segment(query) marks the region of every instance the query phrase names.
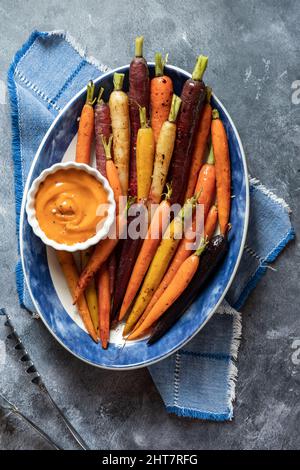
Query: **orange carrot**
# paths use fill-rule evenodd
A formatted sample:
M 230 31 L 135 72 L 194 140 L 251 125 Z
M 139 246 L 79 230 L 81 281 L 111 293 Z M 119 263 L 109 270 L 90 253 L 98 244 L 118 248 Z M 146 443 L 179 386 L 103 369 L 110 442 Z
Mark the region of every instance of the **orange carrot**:
M 92 81 L 89 81 L 87 88 L 87 93 L 86 102 L 83 108 L 81 113 L 79 125 L 77 142 L 76 149 L 76 161 L 80 163 L 84 163 L 89 164 L 90 162 L 91 147 L 94 133 L 94 112 L 93 105 L 95 101 L 94 98 L 94 85 Z
M 78 272 L 72 253 L 64 251 L 56 251 L 57 256 L 66 280 L 70 291 L 73 298 L 75 297 L 75 291 L 79 276 Z M 77 297 L 76 303 L 80 316 L 89 334 L 95 342 L 98 342 L 98 338 L 91 317 L 87 303 L 83 293 Z
M 221 234 L 226 234 L 228 227 L 231 199 L 231 182 L 230 159 L 227 135 L 223 124 L 216 109 L 214 109 L 212 113 L 213 120 L 211 128 L 212 138 L 212 142 L 215 158 L 216 178 L 218 209 L 218 215 Z
M 141 324 L 158 300 L 159 298 L 166 289 L 176 274 L 179 268 L 182 264 L 190 255 L 192 250 L 188 247 L 196 240 L 197 234 L 195 230 L 195 215 L 192 224 L 193 236 L 191 237 L 186 236 L 180 243 L 171 263 L 164 277 L 145 310 L 141 318 L 137 323 L 136 328 Z M 215 205 L 213 205 L 210 210 L 207 216 L 204 229 L 204 236 L 205 240 L 210 240 L 213 235 L 214 234 L 217 222 L 217 209 Z M 198 228 L 201 230 L 201 227 Z
M 136 339 L 146 333 L 149 329 L 163 314 L 174 302 L 179 297 L 189 284 L 197 270 L 199 265 L 199 257 L 205 248 L 206 244 L 202 242 L 199 248 L 183 262 L 170 283 L 164 292 L 158 300 L 142 323 L 129 335 L 128 339 L 131 340 Z
M 191 220 L 196 200 L 196 196 L 187 201 L 166 229 L 164 233 L 161 241 L 154 255 L 138 295 L 134 303 L 123 331 L 123 336 L 126 336 L 130 332 L 142 315 L 153 295 L 153 294 L 159 285 L 178 246 L 184 225 Z
M 185 199 L 190 198 L 194 193 L 196 185 L 199 172 L 204 162 L 205 154 L 207 147 L 207 143 L 210 132 L 212 117 L 212 108 L 210 104 L 211 89 L 207 87 L 207 102 L 203 109 L 195 139 L 194 147 L 187 189 Z
M 210 209 L 207 216 L 205 223 L 204 231 L 204 235 L 208 241 L 209 240 L 210 240 L 214 234 L 216 228 L 218 217 L 218 210 L 215 204 Z
M 111 299 L 110 292 L 109 273 L 106 262 L 104 263 L 101 268 L 99 272 L 98 281 L 98 300 L 99 322 L 99 328 L 101 344 L 103 349 L 107 348 L 109 338 L 110 322 L 110 315 Z
M 108 258 L 113 251 L 117 244 L 119 240 L 119 236 L 124 230 L 126 226 L 126 215 L 127 209 L 125 208 L 116 218 L 116 222 L 115 227 L 112 227 L 108 236 L 106 239 L 102 240 L 97 244 L 95 249 L 93 253 L 86 266 L 82 272 L 76 286 L 74 297 L 74 303 L 76 303 L 78 299 L 92 279 L 95 274 L 100 268 L 102 265 Z
M 168 192 L 165 199 L 160 204 L 156 210 L 153 217 L 145 239 L 142 246 L 130 278 L 120 311 L 119 320 L 123 319 L 136 295 L 151 262 L 159 244 L 162 236 L 168 226 L 170 213 L 170 206 L 169 199 L 171 191 L 171 187 L 168 187 Z
M 157 143 L 161 128 L 163 124 L 168 118 L 171 106 L 173 91 L 173 84 L 171 78 L 165 75 L 164 74 L 164 67 L 165 63 L 160 53 L 155 53 L 155 77 L 151 80 L 150 89 L 151 120 L 151 125 L 154 135 L 155 143 Z
M 198 204 L 203 204 L 204 208 L 204 222 L 205 222 L 207 215 L 212 204 L 215 196 L 216 173 L 215 169 L 214 160 L 214 155 L 212 146 L 211 146 L 209 155 L 206 163 L 202 167 L 199 174 L 195 190 L 195 194 L 199 194 L 198 200 Z

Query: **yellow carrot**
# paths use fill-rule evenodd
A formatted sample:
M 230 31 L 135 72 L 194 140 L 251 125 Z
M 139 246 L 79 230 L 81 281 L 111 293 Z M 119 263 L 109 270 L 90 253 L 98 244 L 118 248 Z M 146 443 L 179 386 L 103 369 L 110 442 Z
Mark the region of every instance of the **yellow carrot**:
M 74 300 L 75 295 L 75 291 L 78 281 L 79 277 L 72 253 L 64 251 L 56 251 L 57 257 L 62 269 L 70 291 Z M 86 300 L 83 293 L 81 294 L 76 301 L 77 307 L 82 320 L 89 334 L 95 342 L 98 342 L 98 337 L 93 324 Z
M 186 202 L 186 203 L 170 224 L 164 234 L 161 242 L 155 254 L 145 278 L 139 294 L 129 316 L 124 329 L 123 335 L 127 335 L 135 325 L 146 308 L 166 271 L 171 260 L 175 252 L 183 232 L 184 222 L 190 220 L 195 202 L 197 197 L 194 197 Z
M 85 295 L 89 310 L 94 327 L 97 333 L 99 333 L 99 323 L 98 308 L 98 304 L 96 288 L 94 278 L 92 280 L 85 290 Z M 90 257 L 93 251 L 93 248 L 88 248 L 87 250 L 83 250 L 80 254 L 81 258 L 81 269 L 83 270 L 87 264 Z
M 189 284 L 197 270 L 199 265 L 199 257 L 205 247 L 205 243 L 202 243 L 198 250 L 186 259 L 182 264 L 167 288 L 160 297 L 140 326 L 131 333 L 128 338 L 130 340 L 136 339 L 145 334 L 151 327 L 176 300 L 183 292 Z
M 151 179 L 152 175 L 155 147 L 154 137 L 153 133 L 152 128 L 147 125 L 146 108 L 140 108 L 140 122 L 141 126 L 138 132 L 137 138 L 136 153 L 137 177 L 137 193 L 138 201 L 146 201 L 148 197 L 151 184 Z
M 181 99 L 173 93 L 173 95 L 171 108 L 168 120 L 164 122 L 161 128 L 157 143 L 155 157 L 152 181 L 149 196 L 149 204 L 157 204 L 160 202 L 163 190 L 165 185 L 170 163 L 172 157 L 176 135 L 176 122 L 177 116 L 181 103 Z
M 122 320 L 125 316 L 138 291 L 149 266 L 160 242 L 161 238 L 165 231 L 170 217 L 170 207 L 169 198 L 171 193 L 171 189 L 169 186 L 166 198 L 160 204 L 156 210 L 150 224 L 147 235 L 144 241 L 130 278 L 120 311 L 119 320 Z

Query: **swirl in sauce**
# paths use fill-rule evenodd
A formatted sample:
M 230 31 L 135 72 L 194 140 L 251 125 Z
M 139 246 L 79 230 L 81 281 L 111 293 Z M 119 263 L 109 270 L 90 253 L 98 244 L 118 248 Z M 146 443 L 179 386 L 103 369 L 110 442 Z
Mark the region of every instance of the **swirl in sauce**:
M 36 216 L 40 226 L 48 238 L 60 243 L 71 245 L 85 241 L 95 235 L 99 224 L 106 216 L 107 194 L 101 183 L 91 175 L 82 170 L 70 169 L 63 169 L 49 175 L 40 185 L 35 200 Z

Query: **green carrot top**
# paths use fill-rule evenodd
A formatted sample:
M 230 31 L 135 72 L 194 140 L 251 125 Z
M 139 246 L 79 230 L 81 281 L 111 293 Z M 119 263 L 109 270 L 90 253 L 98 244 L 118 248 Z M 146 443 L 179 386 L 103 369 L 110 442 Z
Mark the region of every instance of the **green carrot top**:
M 114 73 L 113 79 L 114 87 L 114 91 L 121 91 L 123 87 L 123 84 L 125 75 L 122 73 L 116 73 L 118 72 Z
M 88 82 L 87 89 L 86 104 L 91 106 L 95 103 L 96 99 L 96 97 L 94 100 L 94 92 L 95 86 L 92 80 L 91 80 Z
M 176 217 L 177 220 L 177 217 L 180 221 L 180 218 L 183 222 L 186 217 L 189 219 L 191 217 L 192 213 L 197 201 L 198 197 L 198 195 L 194 195 L 194 196 L 186 200 L 186 201 L 181 209 L 178 213 Z
M 102 134 L 101 137 L 101 138 L 105 153 L 106 159 L 107 160 L 108 160 L 112 159 L 111 150 L 113 135 L 111 134 L 108 140 L 108 142 Z
M 155 75 L 156 77 L 160 77 L 163 76 L 164 72 L 164 67 L 165 63 L 162 58 L 162 54 L 157 52 L 156 54 L 155 52 Z
M 220 118 L 219 113 L 217 109 L 213 109 L 212 114 L 212 119 L 218 119 Z
M 177 118 L 177 117 L 181 104 L 182 101 L 180 97 L 179 97 L 175 94 L 173 94 L 171 106 L 169 115 L 168 120 L 170 122 L 175 122 Z
M 146 108 L 144 107 L 139 107 L 139 112 L 140 122 L 141 128 L 146 128 L 148 127 L 147 122 Z
M 211 144 L 209 154 L 207 160 L 207 164 L 214 165 L 215 161 L 214 156 L 213 147 Z
M 135 42 L 135 57 L 143 57 L 143 47 L 144 37 L 142 36 L 138 36 L 140 37 L 136 37 Z
M 102 101 L 103 102 L 102 96 L 104 91 L 104 89 L 102 86 L 99 91 L 98 98 L 97 97 L 97 102 L 99 105 Z
M 163 194 L 165 198 L 166 201 L 170 200 L 172 193 L 172 187 L 171 183 L 166 183 L 166 189 L 167 189 L 166 193 Z
M 206 56 L 199 55 L 194 69 L 192 75 L 192 79 L 196 81 L 201 81 L 203 77 L 205 71 L 207 67 L 208 61 L 208 57 Z
M 195 255 L 200 256 L 205 249 L 207 245 L 208 242 L 207 242 L 203 237 L 200 241 L 199 245 L 195 252 L 194 253 Z

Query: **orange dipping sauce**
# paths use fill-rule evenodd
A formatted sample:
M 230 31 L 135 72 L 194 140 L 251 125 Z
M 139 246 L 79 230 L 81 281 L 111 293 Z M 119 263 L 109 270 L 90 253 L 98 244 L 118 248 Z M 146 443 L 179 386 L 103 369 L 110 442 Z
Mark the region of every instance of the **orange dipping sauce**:
M 107 213 L 104 204 L 108 204 L 107 194 L 101 183 L 91 175 L 82 170 L 70 169 L 60 170 L 47 176 L 45 180 L 40 184 L 35 200 L 36 217 L 41 228 L 48 238 L 63 244 L 71 245 L 85 241 L 92 237 L 96 234 L 98 224 L 106 217 Z

